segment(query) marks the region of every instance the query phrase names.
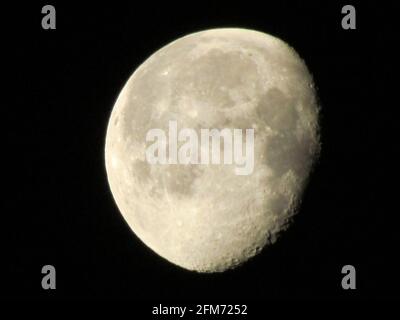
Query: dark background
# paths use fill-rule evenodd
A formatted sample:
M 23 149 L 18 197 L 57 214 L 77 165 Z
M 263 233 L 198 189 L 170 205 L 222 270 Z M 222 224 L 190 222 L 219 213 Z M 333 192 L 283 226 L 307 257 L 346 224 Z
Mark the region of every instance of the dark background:
M 376 1 L 362 4 L 351 2 L 357 9 L 357 30 L 341 29 L 341 9 L 347 2 L 326 3 L 322 2 L 268 1 L 232 3 L 194 2 L 160 4 L 156 3 L 126 5 L 114 3 L 88 5 L 52 2 L 5 7 L 2 21 L 4 62 L 3 70 L 5 103 L 1 111 L 4 134 L 3 155 L 1 233 L 2 238 L 0 293 L 3 298 L 29 298 L 50 299 L 73 298 L 119 298 L 152 300 L 155 304 L 167 301 L 232 301 L 265 300 L 279 298 L 334 298 L 345 299 L 399 297 L 397 214 L 395 208 L 397 185 L 389 183 L 396 170 L 390 163 L 391 158 L 395 104 L 389 97 L 392 68 L 391 44 L 395 41 L 394 30 L 396 22 L 389 18 L 394 6 Z M 291 227 L 276 244 L 239 268 L 219 274 L 197 274 L 172 265 L 148 249 L 130 230 L 117 209 L 107 183 L 103 154 L 107 121 L 116 98 L 131 73 L 153 52 L 176 38 L 193 32 L 216 27 L 244 27 L 266 32 L 285 40 L 304 58 L 315 80 L 322 108 L 322 153 L 299 214 Z M 41 287 L 41 267 L 46 264 L 55 265 L 57 272 L 57 290 L 44 291 Z M 345 291 L 341 287 L 341 267 L 347 264 L 355 265 L 357 273 L 357 289 Z M 46 4 L 55 5 L 57 12 L 57 30 L 41 29 L 41 7 Z

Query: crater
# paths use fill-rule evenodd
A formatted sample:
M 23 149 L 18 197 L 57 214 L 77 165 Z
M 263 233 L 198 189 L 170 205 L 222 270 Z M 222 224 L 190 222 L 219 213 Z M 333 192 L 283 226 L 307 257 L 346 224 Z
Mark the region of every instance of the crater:
M 203 170 L 201 166 L 197 165 L 169 165 L 168 168 L 163 175 L 165 184 L 167 190 L 173 194 L 184 196 L 192 195 L 193 192 L 192 187 L 194 182 L 197 178 L 203 174 Z
M 298 141 L 294 134 L 287 133 L 280 136 L 271 137 L 265 150 L 264 158 L 274 174 L 279 176 L 291 169 L 301 173 L 310 160 L 308 152 L 308 146 Z
M 262 96 L 256 108 L 256 112 L 258 117 L 274 130 L 281 131 L 294 130 L 299 116 L 298 115 L 295 106 L 297 99 L 294 97 L 289 97 L 283 93 L 280 89 L 276 88 L 271 88 L 266 94 Z
M 146 161 L 139 160 L 135 160 L 132 166 L 132 172 L 134 177 L 138 179 L 141 183 L 144 183 L 148 181 L 149 180 L 150 172 L 150 164 Z

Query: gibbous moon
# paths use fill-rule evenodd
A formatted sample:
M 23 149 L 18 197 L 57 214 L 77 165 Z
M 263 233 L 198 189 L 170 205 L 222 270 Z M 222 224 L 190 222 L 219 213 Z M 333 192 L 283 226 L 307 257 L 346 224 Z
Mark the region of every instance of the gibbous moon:
M 268 34 L 246 29 L 227 28 L 208 30 L 188 35 L 170 43 L 153 54 L 133 73 L 120 93 L 111 114 L 106 135 L 105 158 L 108 181 L 118 208 L 132 230 L 146 245 L 163 258 L 186 269 L 201 272 L 219 272 L 236 267 L 276 241 L 278 235 L 288 227 L 299 206 L 313 164 L 319 152 L 318 104 L 312 78 L 304 62 L 288 44 Z M 145 140 L 148 130 L 158 128 L 167 133 L 170 121 L 176 121 L 179 129 L 192 128 L 198 131 L 202 128 L 254 129 L 254 170 L 248 175 L 235 175 L 235 164 L 150 164 L 146 158 L 146 150 L 151 143 Z

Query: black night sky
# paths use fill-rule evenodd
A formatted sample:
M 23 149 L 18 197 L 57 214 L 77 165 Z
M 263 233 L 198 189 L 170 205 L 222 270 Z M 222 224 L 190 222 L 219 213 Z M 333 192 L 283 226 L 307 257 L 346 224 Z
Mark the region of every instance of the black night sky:
M 334 3 L 289 1 L 225 3 L 212 1 L 141 5 L 115 3 L 88 5 L 52 2 L 57 11 L 57 30 L 42 30 L 41 25 L 43 2 L 6 9 L 14 14 L 2 20 L 5 71 L 7 104 L 1 109 L 5 136 L 2 154 L 7 163 L 3 167 L 2 215 L 1 298 L 70 299 L 120 298 L 135 300 L 148 300 L 155 304 L 167 301 L 218 302 L 283 299 L 351 299 L 399 297 L 397 212 L 394 208 L 398 186 L 390 182 L 395 173 L 390 153 L 394 152 L 394 112 L 398 105 L 389 98 L 393 58 L 394 21 L 389 18 L 391 8 L 376 1 L 357 6 L 357 30 L 343 30 L 341 25 L 343 1 Z M 183 35 L 214 27 L 245 27 L 269 33 L 288 42 L 303 58 L 314 77 L 321 103 L 322 153 L 306 193 L 302 207 L 293 224 L 277 243 L 237 269 L 219 274 L 200 274 L 187 271 L 169 263 L 148 249 L 131 231 L 119 213 L 108 186 L 104 163 L 104 147 L 107 122 L 115 100 L 129 76 L 154 51 Z M 46 264 L 55 265 L 57 273 L 57 290 L 41 289 L 41 267 Z M 357 290 L 343 290 L 341 268 L 348 264 L 354 265 L 357 272 Z

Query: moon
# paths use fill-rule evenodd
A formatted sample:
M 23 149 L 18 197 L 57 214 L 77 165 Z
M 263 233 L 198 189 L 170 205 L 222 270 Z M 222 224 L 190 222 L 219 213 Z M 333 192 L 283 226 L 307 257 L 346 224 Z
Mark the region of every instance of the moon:
M 131 229 L 143 243 L 160 256 L 180 267 L 197 272 L 221 272 L 238 266 L 274 243 L 282 231 L 286 230 L 299 210 L 302 196 L 320 149 L 319 128 L 319 106 L 313 79 L 304 62 L 290 46 L 280 39 L 258 31 L 236 28 L 221 28 L 193 33 L 173 41 L 151 55 L 131 76 L 121 91 L 113 108 L 108 124 L 105 147 L 105 163 L 109 185 L 118 208 Z M 225 164 L 201 165 L 154 165 L 146 161 L 146 133 L 155 127 L 168 132 L 168 122 L 176 120 L 180 128 L 254 129 L 254 171 L 248 175 L 234 175 L 234 165 Z

